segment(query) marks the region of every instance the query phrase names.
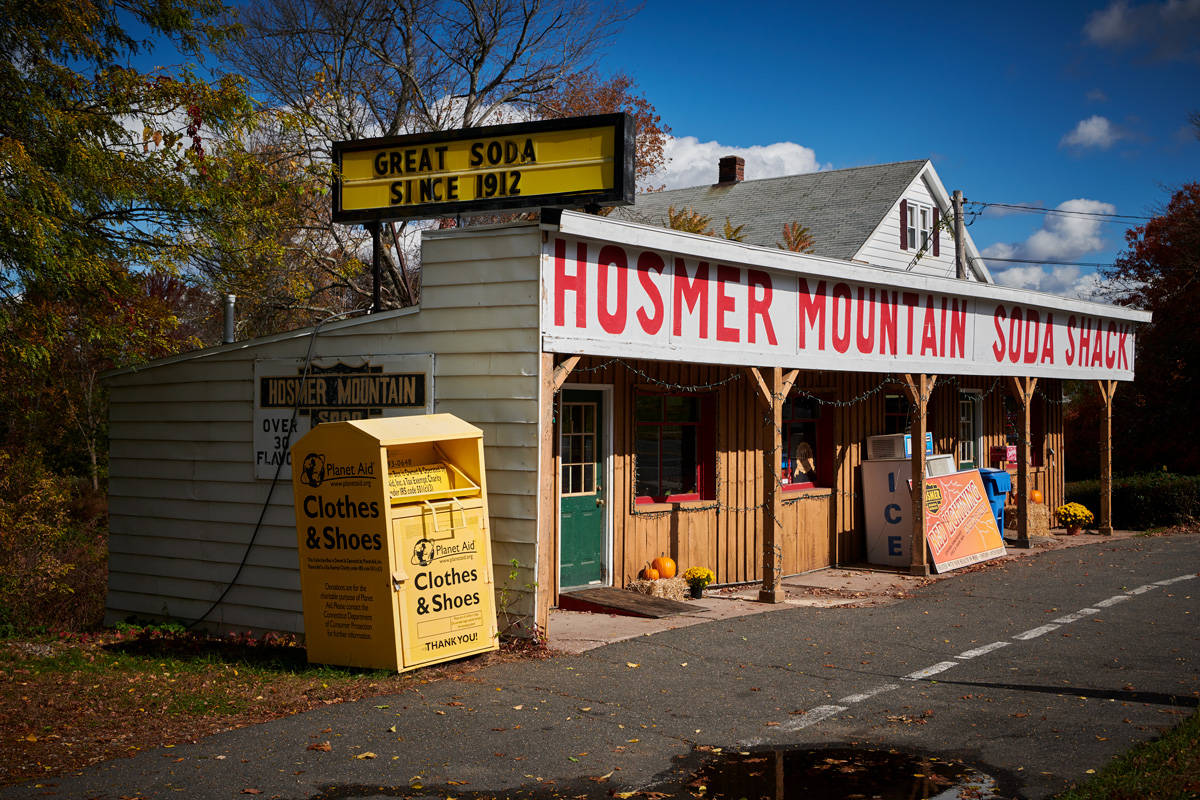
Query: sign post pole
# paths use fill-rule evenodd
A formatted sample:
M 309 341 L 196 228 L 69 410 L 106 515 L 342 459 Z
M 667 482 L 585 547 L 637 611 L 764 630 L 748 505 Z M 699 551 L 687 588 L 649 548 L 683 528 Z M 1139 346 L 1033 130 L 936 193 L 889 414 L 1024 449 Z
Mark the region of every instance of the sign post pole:
M 372 262 L 373 296 L 371 313 L 379 313 L 382 309 L 381 289 L 382 277 L 381 254 L 381 224 L 377 220 L 367 224 L 372 236 Z

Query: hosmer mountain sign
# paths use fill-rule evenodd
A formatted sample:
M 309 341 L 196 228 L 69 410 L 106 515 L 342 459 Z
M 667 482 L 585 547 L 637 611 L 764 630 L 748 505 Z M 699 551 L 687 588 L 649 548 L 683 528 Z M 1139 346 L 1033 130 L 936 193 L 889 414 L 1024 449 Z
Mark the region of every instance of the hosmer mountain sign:
M 669 249 L 681 241 L 641 229 L 636 244 L 582 238 L 566 232 L 573 229 L 585 236 L 604 225 L 581 216 L 562 214 L 560 234 L 549 236 L 543 246 L 542 298 L 543 344 L 546 351 L 636 357 L 652 352 L 695 363 L 777 363 L 789 368 L 863 371 L 1032 376 L 1128 380 L 1134 378 L 1135 324 L 1144 313 L 982 284 L 908 274 L 902 288 L 893 284 L 895 272 L 745 246 L 743 264 L 729 259 L 731 253 L 699 238 L 688 240 L 692 253 Z
M 334 183 L 333 221 L 343 223 L 448 217 L 456 215 L 534 210 L 544 207 L 575 207 L 631 204 L 634 191 L 634 126 L 629 114 L 611 114 L 334 143 L 333 160 L 340 179 Z

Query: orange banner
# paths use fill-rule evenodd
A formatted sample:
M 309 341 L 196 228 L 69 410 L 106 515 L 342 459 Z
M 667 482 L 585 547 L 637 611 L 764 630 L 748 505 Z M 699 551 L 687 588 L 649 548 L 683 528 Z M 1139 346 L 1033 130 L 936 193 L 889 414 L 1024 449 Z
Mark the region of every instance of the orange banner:
M 970 470 L 947 475 L 927 478 L 925 504 L 927 541 L 935 570 L 941 573 L 1004 555 L 1006 550 L 978 470 Z

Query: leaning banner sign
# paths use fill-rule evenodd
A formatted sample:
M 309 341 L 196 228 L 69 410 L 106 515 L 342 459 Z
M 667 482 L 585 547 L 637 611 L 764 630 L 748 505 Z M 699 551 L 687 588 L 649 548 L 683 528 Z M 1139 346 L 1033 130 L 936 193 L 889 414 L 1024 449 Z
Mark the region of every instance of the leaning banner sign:
M 947 475 L 926 478 L 925 512 L 926 516 L 926 538 L 935 571 L 941 573 L 1004 555 L 1006 551 L 978 471 L 968 470 Z
M 346 223 L 443 217 L 561 207 L 628 205 L 634 201 L 634 128 L 631 115 L 621 113 L 503 125 L 384 138 L 334 142 L 333 159 L 339 178 L 334 184 L 332 221 Z

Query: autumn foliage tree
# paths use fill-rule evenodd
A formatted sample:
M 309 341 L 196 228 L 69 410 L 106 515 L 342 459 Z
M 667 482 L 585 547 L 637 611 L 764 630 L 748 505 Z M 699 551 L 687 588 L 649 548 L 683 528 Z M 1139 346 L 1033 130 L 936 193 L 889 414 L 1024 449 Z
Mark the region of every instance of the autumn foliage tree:
M 140 347 L 158 337 L 157 328 L 174 324 L 172 313 L 147 312 L 146 274 L 174 269 L 187 258 L 197 230 L 233 232 L 255 222 L 272 199 L 293 188 L 252 179 L 257 165 L 241 165 L 224 156 L 239 149 L 230 145 L 256 126 L 258 113 L 237 76 L 200 80 L 188 67 L 140 72 L 131 63 L 146 46 L 128 34 L 125 25 L 138 22 L 185 53 L 196 53 L 203 41 L 219 47 L 230 31 L 211 22 L 223 9 L 217 0 L 136 0 L 63 2 L 59 0 L 0 0 L 6 13 L 0 47 L 0 160 L 4 190 L 0 195 L 0 315 L 0 363 L 8 389 L 3 431 L 10 445 L 41 442 L 32 429 L 40 424 L 74 430 L 87 411 L 74 400 L 61 408 L 72 418 L 52 419 L 46 416 L 50 377 L 82 374 L 71 365 L 83 357 L 91 366 L 128 364 L 164 353 L 160 345 Z M 93 453 L 84 472 L 94 479 L 99 456 Z M 231 191 L 229 176 L 238 170 L 237 191 Z M 40 395 L 23 406 L 26 391 Z M 18 420 L 23 407 L 31 414 Z
M 1200 324 L 1193 303 L 1200 284 L 1200 183 L 1192 182 L 1179 188 L 1149 222 L 1126 232 L 1127 248 L 1111 267 L 1101 271 L 1108 294 L 1116 302 L 1153 311 L 1154 320 L 1137 331 L 1136 380 L 1131 384 L 1121 384 L 1114 397 L 1114 464 L 1122 472 L 1168 469 L 1177 473 L 1200 474 Z M 1072 461 L 1093 450 L 1098 464 L 1100 408 L 1093 391 L 1073 410 L 1072 435 L 1078 437 L 1072 450 Z
M 671 131 L 670 127 L 663 122 L 653 106 L 643 93 L 638 92 L 636 83 L 627 75 L 620 72 L 607 78 L 600 78 L 591 70 L 577 73 L 553 86 L 538 101 L 538 105 L 545 117 L 554 118 L 626 112 L 633 116 L 636 133 L 636 159 L 635 178 L 639 184 L 647 188 L 653 188 L 651 179 L 665 164 L 664 148 Z

